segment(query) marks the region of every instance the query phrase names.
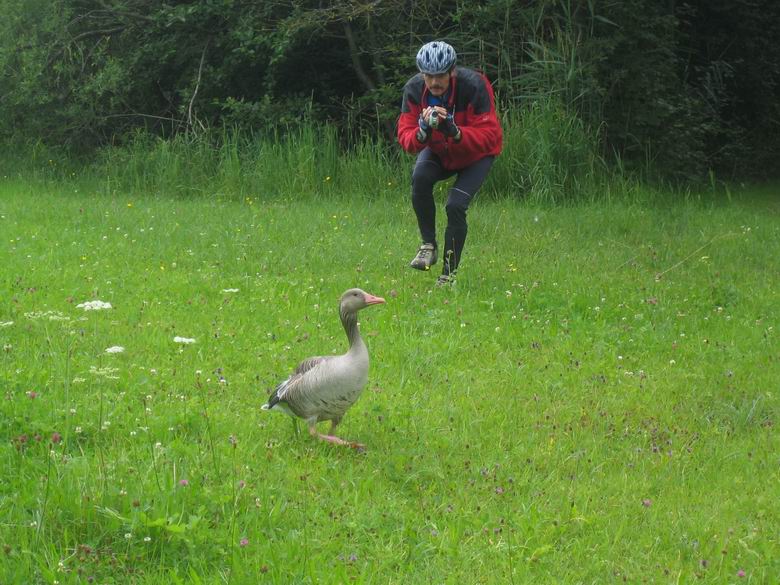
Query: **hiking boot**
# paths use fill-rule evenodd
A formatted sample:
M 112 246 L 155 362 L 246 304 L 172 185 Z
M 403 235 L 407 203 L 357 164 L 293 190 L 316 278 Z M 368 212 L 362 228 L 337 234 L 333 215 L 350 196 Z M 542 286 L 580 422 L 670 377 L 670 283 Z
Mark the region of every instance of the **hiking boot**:
M 437 250 L 434 244 L 430 243 L 423 243 L 419 248 L 417 254 L 410 264 L 412 268 L 425 271 L 429 270 L 431 266 L 437 262 Z
M 451 286 L 455 284 L 455 273 L 451 274 L 443 274 L 439 276 L 436 282 L 435 286 L 438 287 Z

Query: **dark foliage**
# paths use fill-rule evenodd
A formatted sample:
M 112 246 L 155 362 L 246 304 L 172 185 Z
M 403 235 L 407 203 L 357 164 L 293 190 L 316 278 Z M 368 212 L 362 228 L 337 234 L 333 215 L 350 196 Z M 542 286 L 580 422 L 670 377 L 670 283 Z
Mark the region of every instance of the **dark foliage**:
M 403 82 L 413 71 L 413 57 L 421 42 L 444 37 L 456 46 L 463 64 L 484 70 L 494 80 L 502 108 L 520 110 L 534 100 L 556 98 L 565 110 L 599 131 L 603 156 L 610 161 L 616 152 L 625 163 L 675 179 L 699 179 L 711 169 L 728 176 L 758 176 L 774 173 L 780 156 L 780 47 L 775 39 L 780 28 L 780 8 L 773 0 L 621 1 L 571 0 L 474 2 L 381 0 L 352 0 L 348 2 L 207 0 L 157 2 L 152 0 L 0 0 L 0 137 L 40 140 L 81 150 L 116 142 L 139 128 L 167 137 L 227 124 L 268 133 L 314 121 L 336 124 L 346 145 L 365 135 L 391 140 Z

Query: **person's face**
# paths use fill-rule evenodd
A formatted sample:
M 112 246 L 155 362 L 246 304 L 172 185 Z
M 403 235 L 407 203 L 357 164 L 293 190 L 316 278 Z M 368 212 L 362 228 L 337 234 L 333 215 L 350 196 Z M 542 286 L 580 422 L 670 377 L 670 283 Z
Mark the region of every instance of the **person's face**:
M 448 72 L 438 74 L 429 74 L 423 73 L 424 82 L 429 92 L 436 97 L 443 95 L 448 89 L 450 81 L 450 73 Z

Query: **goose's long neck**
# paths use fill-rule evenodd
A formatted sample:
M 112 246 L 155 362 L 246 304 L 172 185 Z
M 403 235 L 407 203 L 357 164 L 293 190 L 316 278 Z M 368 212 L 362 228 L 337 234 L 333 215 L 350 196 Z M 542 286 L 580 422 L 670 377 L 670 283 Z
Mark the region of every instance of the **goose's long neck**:
M 346 333 L 349 343 L 350 350 L 364 345 L 360 335 L 357 317 L 357 313 L 340 309 L 340 313 L 341 321 Z

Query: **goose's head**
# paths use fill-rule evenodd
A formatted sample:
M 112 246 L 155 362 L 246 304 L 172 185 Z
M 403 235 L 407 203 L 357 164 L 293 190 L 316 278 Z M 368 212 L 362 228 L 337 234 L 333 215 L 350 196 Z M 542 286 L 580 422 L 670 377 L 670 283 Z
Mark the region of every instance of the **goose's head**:
M 385 299 L 370 294 L 358 288 L 354 288 L 348 290 L 342 294 L 340 301 L 340 308 L 342 313 L 356 313 L 360 310 L 371 305 L 380 304 L 385 303 Z

